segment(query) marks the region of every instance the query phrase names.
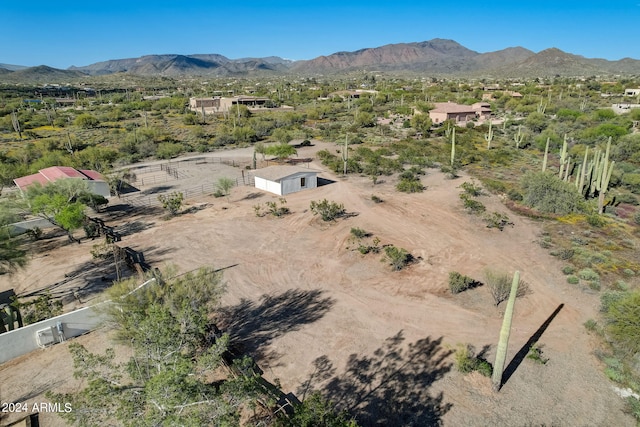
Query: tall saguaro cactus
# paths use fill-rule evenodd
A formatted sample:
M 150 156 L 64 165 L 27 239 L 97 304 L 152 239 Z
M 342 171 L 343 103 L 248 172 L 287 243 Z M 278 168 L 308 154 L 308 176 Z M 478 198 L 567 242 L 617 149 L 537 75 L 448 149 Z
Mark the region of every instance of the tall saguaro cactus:
M 611 145 L 611 137 L 609 137 L 604 157 L 600 163 L 597 172 L 598 175 L 596 183 L 596 188 L 598 191 L 598 210 L 599 214 L 602 214 L 604 210 L 604 201 L 606 192 L 607 192 L 615 161 L 609 161 L 609 157 Z
M 342 150 L 343 170 L 343 174 L 345 175 L 347 174 L 348 164 L 348 133 L 345 137 L 344 149 Z
M 519 148 L 524 139 L 524 135 L 521 131 L 522 126 L 520 124 L 518 127 L 518 130 L 516 134 L 514 134 L 514 139 L 515 145 L 517 149 Z
M 543 161 L 542 168 L 542 172 L 545 172 L 547 166 L 548 160 L 548 153 L 549 149 L 550 139 L 548 136 L 546 143 Z
M 567 147 L 568 149 L 566 133 L 563 142 L 563 144 L 560 157 L 560 162 L 558 178 L 563 179 L 563 175 L 565 170 L 565 167 L 568 167 L 567 162 Z
M 455 127 L 453 127 L 451 135 L 451 145 L 452 143 L 451 150 L 451 159 L 450 159 L 452 168 L 454 166 L 455 156 Z
M 493 367 L 492 382 L 493 390 L 497 392 L 500 390 L 502 383 L 502 378 L 506 357 L 514 308 L 517 293 L 520 280 L 520 275 L 519 271 L 515 271 L 513 279 L 510 294 L 506 308 L 497 349 L 496 359 Z
M 487 142 L 487 149 L 490 149 L 494 134 L 493 133 L 492 127 L 492 123 L 493 122 L 489 121 L 489 128 L 488 133 L 484 135 L 484 137 Z

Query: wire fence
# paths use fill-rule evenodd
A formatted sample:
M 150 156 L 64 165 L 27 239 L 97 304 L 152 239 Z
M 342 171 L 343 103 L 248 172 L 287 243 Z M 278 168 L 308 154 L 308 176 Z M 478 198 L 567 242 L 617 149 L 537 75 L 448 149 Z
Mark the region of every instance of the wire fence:
M 124 195 L 120 197 L 121 203 L 128 204 L 135 207 L 144 207 L 161 206 L 162 204 L 158 199 L 159 195 L 165 194 L 168 192 L 159 192 L 154 194 L 144 195 Z M 177 192 L 183 194 L 184 200 L 192 199 L 204 195 L 211 195 L 220 190 L 218 183 L 204 183 L 200 185 L 182 190 L 174 190 Z M 252 175 L 247 174 L 242 177 L 233 179 L 233 187 L 246 186 L 253 186 L 255 182 Z

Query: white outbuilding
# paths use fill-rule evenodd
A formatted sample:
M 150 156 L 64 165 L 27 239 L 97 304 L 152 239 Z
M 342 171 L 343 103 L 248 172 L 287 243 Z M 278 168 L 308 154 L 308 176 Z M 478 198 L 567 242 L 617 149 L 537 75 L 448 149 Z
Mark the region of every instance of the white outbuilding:
M 272 166 L 260 169 L 254 171 L 255 188 L 261 189 L 279 195 L 286 195 L 307 189 L 316 188 L 318 171 L 303 167 L 297 166 Z

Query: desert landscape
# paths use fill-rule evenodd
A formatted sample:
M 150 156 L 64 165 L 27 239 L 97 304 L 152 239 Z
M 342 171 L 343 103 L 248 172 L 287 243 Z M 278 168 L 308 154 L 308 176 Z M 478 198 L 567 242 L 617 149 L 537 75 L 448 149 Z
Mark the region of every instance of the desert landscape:
M 318 389 L 343 408 L 349 408 L 364 425 L 512 426 L 517 425 L 634 426 L 633 420 L 623 412 L 623 404 L 593 353 L 600 343 L 582 324 L 598 315 L 599 296 L 566 283 L 560 262 L 540 246 L 541 223 L 510 213 L 497 195 L 482 195 L 481 200 L 490 210 L 508 213 L 513 225 L 501 230 L 487 228 L 480 219 L 465 212 L 459 198 L 461 183 L 472 180 L 467 174 L 450 180 L 439 170 L 430 168 L 421 180 L 426 189 L 423 193 L 407 194 L 396 191 L 393 183 L 357 175 L 337 176 L 315 160 L 308 167 L 319 171 L 327 185 L 285 196 L 290 213 L 280 218 L 256 216 L 254 206 L 280 198 L 244 184 L 232 189 L 230 196 L 216 198 L 206 193 L 187 199 L 181 215 L 166 220 L 160 208 L 137 209 L 131 213 L 118 209 L 116 197 L 101 217 L 123 235 L 121 245 L 140 251 L 151 266 L 161 270 L 172 264 L 181 273 L 208 266 L 223 270 L 226 290 L 219 316 L 221 326 L 257 362 L 267 380 L 280 382 L 283 391 L 301 398 Z M 20 295 L 66 281 L 54 290 L 65 294 L 65 312 L 97 301 L 116 273 L 112 262 L 97 266 L 89 250 L 98 242 L 86 239 L 80 244 L 69 243 L 63 235 L 42 241 L 42 247 L 29 261 L 29 266 L 11 276 L 0 276 L 0 290 L 13 289 Z M 466 375 L 455 370 L 453 354 L 459 345 L 469 344 L 493 362 L 505 304 L 496 307 L 485 285 L 452 296 L 447 285 L 449 272 L 456 271 L 481 281 L 486 268 L 511 274 L 517 269 L 531 290 L 516 302 L 503 388 L 497 393 L 492 391 L 490 380 L 476 372 Z M 69 391 L 77 387 L 65 342 L 0 365 L 1 401 L 42 402 L 46 390 Z M 393 271 L 380 253 L 360 254 L 358 240 L 349 231 L 356 226 L 370 234 L 362 239 L 405 248 L 415 261 L 400 271 Z M 310 202 L 325 199 L 343 204 L 348 215 L 333 222 L 323 222 L 309 210 Z M 165 191 L 194 187 L 213 180 L 216 172 L 204 169 L 200 175 L 190 170 L 178 179 L 158 184 Z M 98 353 L 109 346 L 109 330 L 100 329 L 73 340 Z M 242 166 L 250 162 L 252 149 L 237 149 L 205 154 L 232 159 Z M 313 140 L 313 146 L 299 148 L 299 158 L 313 158 L 320 148 L 336 153 L 337 145 Z M 524 358 L 532 342 L 538 342 L 548 363 L 541 365 Z M 41 426 L 66 425 L 56 414 L 40 414 Z M 241 178 L 242 168 L 225 166 L 224 175 Z M 3 414 L 2 424 L 18 419 L 18 414 Z M 155 195 L 150 179 L 142 190 Z M 371 200 L 372 194 L 383 200 L 380 204 Z

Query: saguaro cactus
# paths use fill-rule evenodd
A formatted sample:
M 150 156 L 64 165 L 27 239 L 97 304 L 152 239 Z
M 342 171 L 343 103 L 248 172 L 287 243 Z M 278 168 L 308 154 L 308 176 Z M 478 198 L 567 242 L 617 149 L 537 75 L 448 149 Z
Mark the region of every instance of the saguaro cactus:
M 492 123 L 493 122 L 489 121 L 489 128 L 488 133 L 484 135 L 484 137 L 487 142 L 487 149 L 490 149 L 491 147 L 491 143 L 493 139 L 493 136 Z
M 519 148 L 520 144 L 522 143 L 524 139 L 524 135 L 521 131 L 522 126 L 520 124 L 518 127 L 518 131 L 514 136 L 514 140 L 516 148 Z
M 452 143 L 451 150 L 451 157 L 450 162 L 451 160 L 451 166 L 454 166 L 455 156 L 455 127 L 453 127 L 451 135 L 451 145 Z
M 542 172 L 545 172 L 547 165 L 548 159 L 548 155 L 550 139 L 548 136 L 546 143 L 543 161 L 542 168 Z
M 342 150 L 343 170 L 343 174 L 345 175 L 347 174 L 348 164 L 348 133 L 345 137 L 344 149 Z
M 500 390 L 502 383 L 502 378 L 506 357 L 515 302 L 519 284 L 520 282 L 520 275 L 519 271 L 515 271 L 513 279 L 510 294 L 506 308 L 497 349 L 496 359 L 493 367 L 492 382 L 493 390 L 497 392 Z
M 567 164 L 566 166 L 567 160 L 567 141 L 566 134 L 565 134 L 563 142 L 563 144 L 560 157 L 560 162 L 558 178 L 563 179 L 564 168 L 568 166 Z
M 609 162 L 609 157 L 611 145 L 611 137 L 609 137 L 604 157 L 600 163 L 599 168 L 597 172 L 598 176 L 596 184 L 596 188 L 598 191 L 598 210 L 599 214 L 602 214 L 604 210 L 604 201 L 606 192 L 607 192 L 615 161 Z

